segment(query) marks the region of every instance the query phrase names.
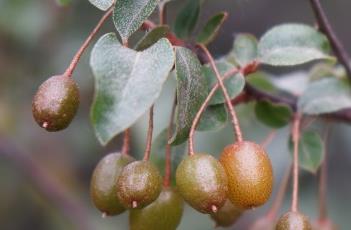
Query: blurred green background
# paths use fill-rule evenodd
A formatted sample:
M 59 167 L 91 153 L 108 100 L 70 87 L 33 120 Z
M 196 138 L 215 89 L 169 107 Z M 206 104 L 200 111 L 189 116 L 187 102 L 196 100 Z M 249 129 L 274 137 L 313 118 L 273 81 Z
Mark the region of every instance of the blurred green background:
M 89 119 L 89 107 L 92 101 L 93 91 L 93 77 L 88 64 L 90 49 L 84 55 L 73 76 L 80 86 L 81 104 L 77 116 L 69 128 L 59 133 L 48 133 L 38 127 L 32 118 L 31 109 L 31 100 L 38 86 L 51 75 L 62 73 L 79 47 L 102 14 L 86 0 L 75 0 L 67 7 L 59 7 L 54 0 L 0 0 L 0 229 L 8 230 L 37 229 L 127 229 L 128 219 L 127 214 L 112 218 L 102 219 L 100 214 L 93 206 L 89 197 L 89 184 L 91 173 L 98 161 L 106 153 L 119 150 L 121 141 L 119 136 L 106 148 L 101 147 L 94 135 Z M 206 2 L 201 13 L 200 24 L 217 11 L 225 10 L 230 12 L 230 16 L 216 41 L 209 48 L 218 56 L 225 54 L 231 47 L 235 34 L 241 32 L 249 32 L 259 36 L 272 26 L 285 22 L 302 22 L 313 24 L 314 20 L 308 1 L 274 0 L 218 0 Z M 351 184 L 349 177 L 351 170 L 351 145 L 349 141 L 351 130 L 348 124 L 334 124 L 329 147 L 328 209 L 331 217 L 341 229 L 350 229 Z M 322 1 L 337 32 L 349 51 L 351 51 L 351 31 L 349 26 L 351 1 L 346 0 Z M 277 185 L 290 161 L 287 149 L 288 127 L 279 131 L 268 151 L 273 163 Z M 217 155 L 223 147 L 231 142 L 233 136 L 229 126 L 218 132 L 200 133 L 196 134 L 196 149 Z M 301 210 L 313 219 L 317 216 L 317 177 L 308 173 L 301 173 Z M 238 108 L 246 138 L 261 142 L 270 130 L 257 122 L 250 104 Z M 155 136 L 167 126 L 172 99 L 174 82 L 170 79 L 156 105 L 155 118 Z M 182 222 L 178 229 L 185 230 L 202 230 L 213 229 L 214 223 L 206 216 L 186 207 Z M 132 155 L 139 156 L 143 153 L 146 133 L 146 117 L 142 117 L 132 128 Z M 265 213 L 270 204 L 246 213 L 233 228 L 238 229 L 246 229 L 259 216 Z M 169 5 L 169 22 L 173 19 L 183 0 L 176 0 Z M 100 35 L 114 30 L 111 20 L 104 26 Z M 290 192 L 288 192 L 282 212 L 288 209 L 290 198 Z M 292 71 L 288 68 L 281 68 L 277 71 L 281 73 Z

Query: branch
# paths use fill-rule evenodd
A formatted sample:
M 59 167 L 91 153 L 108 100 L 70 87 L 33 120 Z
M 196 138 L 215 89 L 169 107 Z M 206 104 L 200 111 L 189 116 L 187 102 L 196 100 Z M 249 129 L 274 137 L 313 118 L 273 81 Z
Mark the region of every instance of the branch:
M 263 100 L 267 100 L 274 103 L 279 103 L 284 104 L 288 106 L 295 112 L 297 111 L 297 98 L 295 97 L 288 97 L 290 98 L 279 96 L 281 95 L 274 95 L 260 90 L 254 87 L 247 83 L 245 87 L 244 92 L 245 95 L 240 97 L 241 99 L 240 101 L 236 100 L 232 101 L 233 104 L 238 104 L 242 102 L 246 102 L 254 100 L 259 101 Z M 333 120 L 351 123 L 351 108 L 347 108 L 342 110 L 331 113 L 325 114 L 318 116 L 321 117 L 328 118 Z
M 337 57 L 340 63 L 345 67 L 349 80 L 351 80 L 351 67 L 350 58 L 345 48 L 341 42 L 338 38 L 329 21 L 324 10 L 323 9 L 321 5 L 320 0 L 310 0 L 311 5 L 315 15 L 320 31 L 324 33 L 326 35 L 330 42 L 335 54 Z
M 17 149 L 15 145 L 8 140 L 4 138 L 0 137 L 0 157 L 3 157 L 13 161 L 19 170 L 22 170 L 22 172 L 25 177 L 29 177 L 38 189 L 40 193 L 56 206 L 61 212 L 65 216 L 75 225 L 75 229 L 83 230 L 87 230 L 92 229 L 92 225 L 87 222 L 90 218 L 85 207 L 80 203 L 76 197 L 72 197 L 68 192 L 59 185 L 55 183 L 45 170 L 28 155 Z

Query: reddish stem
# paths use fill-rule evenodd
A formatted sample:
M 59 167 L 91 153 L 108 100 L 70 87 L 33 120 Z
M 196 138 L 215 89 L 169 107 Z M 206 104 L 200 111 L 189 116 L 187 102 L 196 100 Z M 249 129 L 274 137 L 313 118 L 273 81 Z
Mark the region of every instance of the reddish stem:
M 167 140 L 165 156 L 165 170 L 164 183 L 164 187 L 169 187 L 170 183 L 171 173 L 171 146 L 172 145 L 168 144 L 168 140 L 172 137 L 173 127 L 174 116 L 175 112 L 176 104 L 176 95 L 172 107 L 171 114 L 168 128 L 167 135 Z
M 127 155 L 129 155 L 130 145 L 130 130 L 129 128 L 125 130 L 124 134 L 123 143 L 122 150 L 122 154 Z
M 192 124 L 189 135 L 189 145 L 188 143 L 189 153 L 187 153 L 191 156 L 194 155 L 194 136 L 195 130 L 200 120 L 202 114 L 205 110 L 209 102 L 219 87 L 219 83 L 217 82 L 213 87 L 205 100 L 198 111 L 192 123 Z M 231 76 L 239 72 L 241 70 L 235 67 L 230 70 L 226 72 L 223 76 L 223 80 L 225 80 Z
M 287 190 L 289 180 L 292 170 L 292 166 L 289 166 L 286 170 L 282 179 L 281 182 L 280 186 L 275 199 L 273 203 L 271 208 L 266 215 L 266 216 L 269 220 L 274 221 L 276 218 L 279 210 L 281 206 L 284 199 L 285 194 Z
M 276 130 L 272 130 L 262 142 L 261 145 L 262 148 L 266 149 L 271 142 L 272 142 L 275 137 L 277 133 Z
M 159 6 L 159 24 L 162 25 L 166 24 L 166 21 L 167 13 L 165 5 L 168 3 L 166 3 L 162 1 L 161 1 L 158 6 Z
M 69 66 L 63 75 L 67 77 L 71 77 L 82 55 L 94 37 L 102 26 L 106 20 L 106 19 L 110 17 L 113 11 L 113 7 L 111 7 L 102 17 L 91 33 L 89 35 L 82 45 L 73 58 Z
M 231 100 L 227 90 L 224 84 L 221 76 L 218 70 L 214 60 L 211 54 L 207 48 L 207 47 L 201 44 L 199 44 L 199 46 L 205 53 L 206 54 L 212 69 L 213 70 L 221 88 L 229 111 L 231 116 L 231 120 L 236 136 L 238 142 L 242 142 L 243 140 L 242 132 L 241 131 L 239 121 L 237 115 L 231 102 Z
M 150 109 L 149 116 L 149 125 L 147 135 L 146 146 L 144 156 L 144 161 L 148 161 L 150 157 L 152 143 L 153 127 L 153 113 L 154 107 L 153 105 Z
M 293 191 L 292 196 L 291 211 L 296 212 L 298 211 L 298 197 L 299 169 L 299 160 L 298 149 L 300 133 L 300 127 L 301 115 L 299 114 L 295 114 L 294 118 L 293 123 L 292 137 L 294 146 L 293 153 Z

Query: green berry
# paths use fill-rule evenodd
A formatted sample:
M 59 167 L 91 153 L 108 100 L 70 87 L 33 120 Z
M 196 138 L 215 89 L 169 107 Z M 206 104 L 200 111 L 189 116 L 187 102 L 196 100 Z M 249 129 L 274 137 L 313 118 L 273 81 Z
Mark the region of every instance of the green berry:
M 202 153 L 198 153 L 191 156 L 187 156 L 179 165 L 176 171 L 176 182 L 178 190 L 186 202 L 195 209 L 203 213 L 210 213 L 218 211 L 225 203 L 227 191 L 227 179 L 222 165 L 211 155 Z
M 310 223 L 307 217 L 302 214 L 298 212 L 294 212 L 290 211 L 282 216 L 278 221 L 277 225 L 276 226 L 276 230 L 312 230 L 311 224 Z
M 106 215 L 117 215 L 125 211 L 125 209 L 118 199 L 116 193 L 116 186 L 117 180 L 123 168 L 134 160 L 133 158 L 127 155 L 118 153 L 113 153 L 107 155 L 99 161 L 95 169 L 92 176 L 90 188 L 90 192 L 92 200 L 95 205 L 100 211 Z
M 229 200 L 226 200 L 226 201 L 223 207 L 220 208 L 216 213 L 212 213 L 211 216 L 211 218 L 215 221 L 216 225 L 216 226 L 227 227 L 231 226 L 239 219 L 243 212 L 243 211 L 234 206 Z
M 179 224 L 181 220 L 183 212 L 183 207 L 184 203 L 182 198 L 176 191 L 171 188 L 163 188 L 163 189 L 158 198 L 152 203 L 146 207 L 142 209 L 134 209 L 130 211 L 129 220 L 130 226 L 130 230 L 175 230 Z
M 73 79 L 69 77 L 62 75 L 57 75 L 59 76 L 54 76 L 45 81 L 39 88 L 37 92 L 34 97 L 32 104 L 32 110 L 33 116 L 36 121 L 40 126 L 48 131 L 58 131 L 66 128 L 70 124 L 76 113 L 79 105 L 79 91 L 77 86 Z
M 229 188 L 228 197 L 235 206 L 242 209 L 249 209 L 263 205 L 269 198 L 272 192 L 273 184 L 273 173 L 271 163 L 269 158 L 263 149 L 258 145 L 252 142 L 244 141 L 225 147 L 220 157 L 220 163 L 224 166 L 228 179 L 228 186 Z
M 123 169 L 117 182 L 117 195 L 124 207 L 129 208 L 141 208 L 145 207 L 157 199 L 161 191 L 162 187 L 162 183 L 161 176 L 158 170 L 151 162 L 147 161 L 136 161 L 130 164 L 129 164 Z

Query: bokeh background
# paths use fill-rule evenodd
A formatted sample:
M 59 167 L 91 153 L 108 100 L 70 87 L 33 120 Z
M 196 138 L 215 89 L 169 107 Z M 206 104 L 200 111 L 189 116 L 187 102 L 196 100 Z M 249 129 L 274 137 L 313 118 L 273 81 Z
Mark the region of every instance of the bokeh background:
M 31 109 L 31 100 L 38 86 L 51 75 L 62 73 L 80 45 L 102 14 L 86 0 L 75 0 L 67 7 L 59 7 L 54 0 L 0 0 L 0 229 L 8 230 L 75 229 L 127 229 L 128 221 L 127 214 L 112 218 L 102 219 L 100 214 L 93 206 L 89 197 L 89 184 L 92 171 L 97 163 L 106 153 L 120 150 L 120 136 L 105 148 L 99 145 L 89 121 L 89 109 L 93 95 L 93 79 L 88 62 L 91 48 L 84 55 L 74 75 L 81 91 L 81 105 L 77 115 L 70 127 L 60 133 L 48 133 L 38 127 L 32 118 Z M 225 10 L 230 12 L 230 16 L 216 41 L 209 47 L 217 57 L 225 54 L 231 47 L 236 33 L 243 32 L 253 33 L 258 37 L 274 25 L 286 22 L 302 22 L 314 25 L 313 15 L 307 0 L 218 0 L 205 2 L 201 15 L 200 26 L 209 17 L 218 11 Z M 341 229 L 350 229 L 351 197 L 351 185 L 350 181 L 351 165 L 350 126 L 344 123 L 332 124 L 333 129 L 328 147 L 329 178 L 328 183 L 328 210 L 331 217 Z M 349 0 L 322 1 L 332 23 L 347 49 L 351 52 L 351 30 L 349 25 L 351 4 Z M 276 189 L 285 169 L 291 163 L 287 148 L 288 127 L 278 131 L 277 136 L 268 148 L 273 164 L 276 177 Z M 313 219 L 317 216 L 318 207 L 317 184 L 317 176 L 304 172 L 301 176 L 301 210 Z M 229 126 L 218 132 L 200 133 L 196 135 L 196 149 L 217 155 L 225 145 L 232 141 L 232 132 Z M 249 139 L 261 142 L 271 130 L 257 122 L 250 105 L 238 106 L 245 135 Z M 155 136 L 167 126 L 173 93 L 174 81 L 170 80 L 156 105 L 155 120 Z M 213 229 L 214 223 L 206 216 L 186 207 L 182 222 L 178 229 L 185 230 L 202 230 Z M 146 130 L 146 117 L 142 117 L 132 128 L 132 154 L 138 157 L 142 154 L 145 142 Z M 246 229 L 258 217 L 264 214 L 269 207 L 269 203 L 263 207 L 246 213 L 232 229 Z M 169 5 L 168 18 L 171 22 L 183 1 L 176 0 Z M 110 19 L 99 34 L 115 31 Z M 282 211 L 287 211 L 290 199 L 288 191 Z M 280 68 L 276 73 L 282 74 L 290 72 L 290 68 Z M 297 68 L 309 69 L 308 65 Z

